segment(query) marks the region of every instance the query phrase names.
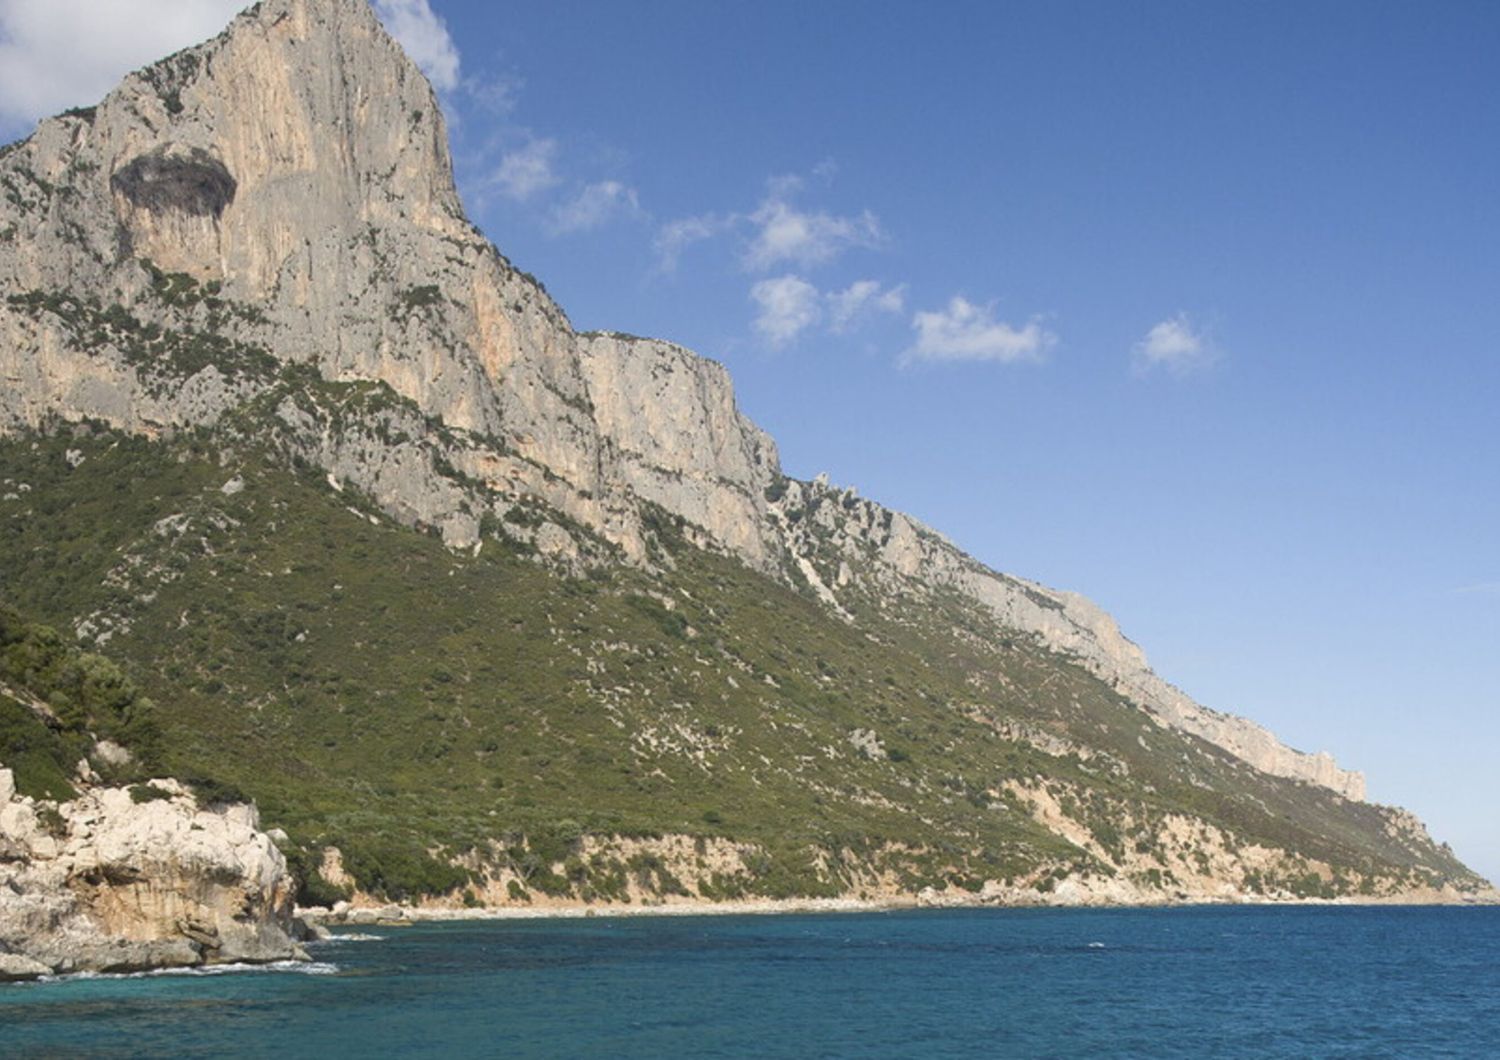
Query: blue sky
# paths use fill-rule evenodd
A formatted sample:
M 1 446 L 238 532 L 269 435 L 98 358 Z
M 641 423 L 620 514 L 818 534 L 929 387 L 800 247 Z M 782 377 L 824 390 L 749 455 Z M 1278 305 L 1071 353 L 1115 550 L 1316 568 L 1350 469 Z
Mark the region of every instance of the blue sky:
M 930 522 L 992 566 L 1089 595 L 1113 612 L 1163 675 L 1209 706 L 1254 717 L 1300 748 L 1327 751 L 1368 774 L 1372 798 L 1411 807 L 1478 869 L 1499 878 L 1500 465 L 1500 6 L 1456 3 L 762 3 L 383 0 L 377 5 L 438 82 L 450 122 L 460 186 L 474 219 L 515 263 L 541 277 L 578 325 L 669 337 L 730 365 L 744 409 L 777 437 L 789 473 L 830 477 Z M 7 58 L 24 53 L 18 14 L 41 0 L 0 0 L 0 99 Z M 215 29 L 225 0 L 179 0 Z M 0 128 L 18 134 L 32 115 L 13 103 Z M 120 0 L 140 8 L 174 6 L 166 0 Z

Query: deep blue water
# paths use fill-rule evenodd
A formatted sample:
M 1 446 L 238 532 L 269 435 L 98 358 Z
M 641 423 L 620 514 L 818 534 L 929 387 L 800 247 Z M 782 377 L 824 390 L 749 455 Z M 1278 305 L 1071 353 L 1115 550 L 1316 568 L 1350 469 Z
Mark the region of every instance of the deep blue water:
M 1336 908 L 1330 907 L 1080 911 L 1018 910 L 479 922 L 370 930 L 380 941 L 341 941 L 317 947 L 318 973 L 279 971 L 80 980 L 0 986 L 0 1055 L 89 1057 L 158 1056 L 376 1057 L 389 1055 L 654 1057 L 1263 1056 L 1350 1057 L 1500 1056 L 1500 909 Z

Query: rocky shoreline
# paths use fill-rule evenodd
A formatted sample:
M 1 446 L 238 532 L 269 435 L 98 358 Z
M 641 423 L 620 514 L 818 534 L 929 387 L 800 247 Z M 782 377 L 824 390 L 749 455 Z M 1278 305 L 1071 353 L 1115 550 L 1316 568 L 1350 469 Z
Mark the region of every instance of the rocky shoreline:
M 76 799 L 59 802 L 18 794 L 11 770 L 0 768 L 0 982 L 84 972 L 117 972 L 308 959 L 300 944 L 314 931 L 293 915 L 293 884 L 283 856 L 260 826 L 254 806 L 241 804 L 202 806 L 187 786 L 166 778 L 130 787 L 82 786 Z
M 1351 907 L 1500 906 L 1500 892 L 1426 892 L 1387 897 L 1276 898 L 1254 895 L 1227 897 L 1198 896 L 1129 901 L 1082 899 L 1077 891 L 1062 885 L 1054 896 L 1032 892 L 1003 896 L 926 892 L 873 899 L 850 898 L 811 898 L 665 902 L 657 904 L 583 903 L 488 907 L 451 907 L 402 904 L 339 904 L 333 907 L 297 907 L 295 915 L 313 930 L 332 927 L 397 926 L 449 922 L 492 920 L 570 919 L 600 917 L 653 917 L 861 913 L 932 909 L 1184 908 L 1213 905 L 1274 906 L 1346 906 Z
M 475 906 L 446 898 L 418 904 L 391 904 L 362 893 L 331 907 L 295 907 L 296 885 L 272 834 L 262 831 L 255 806 L 239 803 L 203 804 L 187 785 L 163 778 L 127 787 L 107 787 L 81 768 L 76 798 L 57 802 L 18 793 L 11 769 L 0 768 L 0 982 L 83 973 L 115 973 L 309 960 L 301 942 L 327 936 L 329 926 L 384 926 L 465 920 L 872 912 L 926 908 L 1155 907 L 1219 904 L 1291 905 L 1498 904 L 1495 891 L 1415 890 L 1379 897 L 1316 899 L 1231 893 L 1176 894 L 1125 888 L 1119 879 L 1080 877 L 1065 878 L 1046 891 L 991 882 L 978 891 L 925 889 L 915 894 L 889 889 L 847 897 L 709 900 L 679 896 L 612 903 L 545 898 L 531 903 Z

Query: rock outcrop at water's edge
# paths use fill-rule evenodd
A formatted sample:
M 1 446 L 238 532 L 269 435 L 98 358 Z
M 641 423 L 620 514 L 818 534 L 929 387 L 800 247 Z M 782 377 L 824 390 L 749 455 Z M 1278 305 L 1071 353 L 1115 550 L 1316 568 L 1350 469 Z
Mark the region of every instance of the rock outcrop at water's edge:
M 190 791 L 173 780 L 158 780 L 134 788 L 86 787 L 75 800 L 59 803 L 16 795 L 11 771 L 0 767 L 0 980 L 85 972 L 120 972 L 241 962 L 259 963 L 306 958 L 294 937 L 293 893 L 284 858 L 259 826 L 255 809 L 248 805 L 200 807 Z

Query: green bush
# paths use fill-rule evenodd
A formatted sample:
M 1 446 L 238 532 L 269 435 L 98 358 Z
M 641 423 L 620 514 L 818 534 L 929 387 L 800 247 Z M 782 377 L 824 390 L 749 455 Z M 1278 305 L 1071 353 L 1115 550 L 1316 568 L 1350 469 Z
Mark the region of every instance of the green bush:
M 159 757 L 160 733 L 155 718 L 155 706 L 140 691 L 133 679 L 115 662 L 99 654 L 84 652 L 69 643 L 51 626 L 26 622 L 16 609 L 0 601 L 0 680 L 36 697 L 55 713 L 61 734 L 80 735 L 91 733 L 128 745 L 144 770 L 155 765 Z
M 71 775 L 74 764 L 87 753 L 87 738 L 57 732 L 49 728 L 26 707 L 4 696 L 0 696 L 0 764 L 12 770 L 19 794 L 62 802 L 75 796 Z
M 44 803 L 38 805 L 35 810 L 38 822 L 47 833 L 54 838 L 63 838 L 67 833 L 67 822 L 55 806 Z
M 210 806 L 248 803 L 254 801 L 242 789 L 235 785 L 215 777 L 195 774 L 183 777 L 183 782 L 189 786 L 202 804 Z
M 297 885 L 295 900 L 299 905 L 330 907 L 340 901 L 349 900 L 353 890 L 346 885 L 336 886 L 330 883 L 321 875 L 320 868 L 322 857 L 320 848 L 290 844 L 282 850 L 290 872 Z
M 363 890 L 393 901 L 402 901 L 449 894 L 472 883 L 468 870 L 436 859 L 414 838 L 374 835 L 339 843 L 345 868 Z
M 167 800 L 173 798 L 173 793 L 164 789 L 151 784 L 135 784 L 128 789 L 133 803 L 142 804 L 154 801 Z

